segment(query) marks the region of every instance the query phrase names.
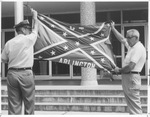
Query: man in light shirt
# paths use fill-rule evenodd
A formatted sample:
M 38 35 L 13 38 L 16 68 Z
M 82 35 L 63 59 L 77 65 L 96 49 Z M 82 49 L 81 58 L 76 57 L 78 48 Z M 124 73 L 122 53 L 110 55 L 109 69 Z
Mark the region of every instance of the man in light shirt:
M 139 40 L 140 35 L 138 31 L 135 29 L 131 29 L 127 31 L 126 38 L 121 35 L 115 28 L 114 25 L 116 24 L 113 22 L 112 21 L 111 26 L 112 30 L 117 39 L 123 44 L 125 45 L 125 46 L 128 50 L 127 54 L 123 62 L 123 67 L 121 68 L 116 67 L 114 71 L 117 73 L 121 73 L 122 75 L 122 85 L 126 101 L 129 109 L 129 113 L 132 114 L 142 114 L 142 111 L 140 98 L 140 94 L 141 80 L 140 73 L 145 63 L 146 59 L 146 50 L 142 43 Z
M 33 74 L 32 70 L 34 58 L 33 57 L 33 47 L 37 39 L 37 32 L 38 28 L 37 17 L 37 13 L 35 10 L 31 9 L 31 10 L 33 17 L 33 29 L 31 29 L 31 27 L 29 24 L 28 20 L 25 20 L 14 26 L 15 30 L 16 31 L 18 35 L 10 40 L 6 43 L 2 52 L 2 62 L 8 63 L 7 83 L 8 97 L 8 114 L 21 114 L 22 106 L 22 101 L 24 101 L 25 110 L 25 114 L 34 114 L 34 105 L 35 87 Z

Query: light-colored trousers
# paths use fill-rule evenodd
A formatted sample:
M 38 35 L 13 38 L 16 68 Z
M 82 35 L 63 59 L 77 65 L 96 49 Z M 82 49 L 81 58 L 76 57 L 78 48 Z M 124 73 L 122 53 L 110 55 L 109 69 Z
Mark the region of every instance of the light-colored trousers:
M 142 114 L 142 110 L 141 106 L 140 95 L 141 79 L 140 74 L 122 74 L 122 85 L 124 93 L 124 94 L 127 104 L 129 111 L 130 114 Z
M 7 74 L 7 82 L 8 98 L 8 114 L 11 115 L 18 115 L 22 113 L 22 101 L 24 102 L 25 112 L 23 113 L 28 114 L 34 114 L 35 91 L 35 86 L 33 74 L 32 70 L 9 70 Z

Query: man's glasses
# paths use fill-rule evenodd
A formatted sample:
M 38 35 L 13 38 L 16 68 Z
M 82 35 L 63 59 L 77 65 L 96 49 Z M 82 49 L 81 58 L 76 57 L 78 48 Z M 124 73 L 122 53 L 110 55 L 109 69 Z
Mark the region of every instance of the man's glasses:
M 131 38 L 135 37 L 138 38 L 136 36 L 132 36 L 132 37 L 127 36 L 126 38 L 129 39 L 133 39 Z

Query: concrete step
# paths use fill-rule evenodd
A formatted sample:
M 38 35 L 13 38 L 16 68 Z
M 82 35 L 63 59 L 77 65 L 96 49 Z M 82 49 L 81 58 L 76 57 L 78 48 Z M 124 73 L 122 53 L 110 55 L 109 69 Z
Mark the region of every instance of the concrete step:
M 115 85 L 101 85 L 97 86 L 89 86 L 91 87 L 87 86 L 36 86 L 36 90 L 35 94 L 38 95 L 118 95 L 116 96 L 121 95 L 123 95 L 122 87 L 117 85 L 113 86 Z M 141 87 L 140 95 L 143 96 L 147 95 L 147 86 L 145 85 Z M 2 86 L 1 93 L 3 95 L 7 95 L 7 90 L 6 86 Z
M 97 103 L 106 104 L 104 103 L 109 104 L 113 103 L 115 104 L 126 103 L 124 96 L 115 96 L 117 95 L 113 96 L 113 95 L 108 96 L 102 95 L 104 96 L 94 96 L 86 95 L 88 96 L 83 95 L 85 96 L 81 95 L 82 96 L 78 95 L 70 95 L 72 96 L 68 95 L 49 95 L 51 96 L 47 95 L 35 95 L 35 102 L 39 102 L 44 103 L 42 102 L 55 103 Z M 147 104 L 147 96 L 141 96 L 141 103 L 143 104 Z M 7 102 L 7 95 L 2 95 L 2 102 Z
M 112 104 L 97 104 L 85 103 L 87 104 L 83 103 L 78 103 L 80 104 L 76 103 L 49 103 L 51 104 L 45 103 L 36 103 L 35 106 L 35 110 L 38 111 L 73 111 L 77 112 L 75 111 L 82 112 L 118 112 L 127 113 L 128 111 L 127 105 L 125 104 L 116 104 L 118 105 Z M 143 113 L 147 113 L 147 105 L 142 105 Z M 8 110 L 8 108 L 7 104 L 4 104 L 3 102 L 2 106 L 2 110 Z
M 124 97 L 122 89 L 123 88 L 119 85 L 101 85 L 99 86 L 51 86 L 36 86 L 36 91 L 35 95 L 36 99 L 35 102 L 35 110 L 38 111 L 69 111 L 88 112 L 120 112 L 124 113 L 128 112 L 127 106 Z M 141 99 L 143 112 L 146 113 L 147 111 L 147 87 L 145 84 L 141 89 Z M 6 86 L 2 86 L 1 92 L 2 96 L 2 110 L 6 110 L 8 109 L 7 102 L 7 90 Z

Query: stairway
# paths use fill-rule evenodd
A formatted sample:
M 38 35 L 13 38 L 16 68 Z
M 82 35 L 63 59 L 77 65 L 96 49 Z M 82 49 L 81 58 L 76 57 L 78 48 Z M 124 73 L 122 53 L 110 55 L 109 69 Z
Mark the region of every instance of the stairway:
M 36 93 L 35 97 L 36 97 L 35 107 L 35 111 L 66 111 L 73 112 L 71 111 L 78 112 L 103 112 L 110 113 L 108 112 L 123 113 L 127 113 L 128 111 L 127 107 L 123 93 L 121 85 L 109 85 L 89 86 L 42 86 L 38 86 L 40 85 L 36 86 Z M 145 84 L 141 89 L 141 98 L 143 113 L 147 113 L 147 87 Z M 2 96 L 2 110 L 6 111 L 8 109 L 7 102 L 7 91 L 6 86 L 2 86 L 1 92 Z

